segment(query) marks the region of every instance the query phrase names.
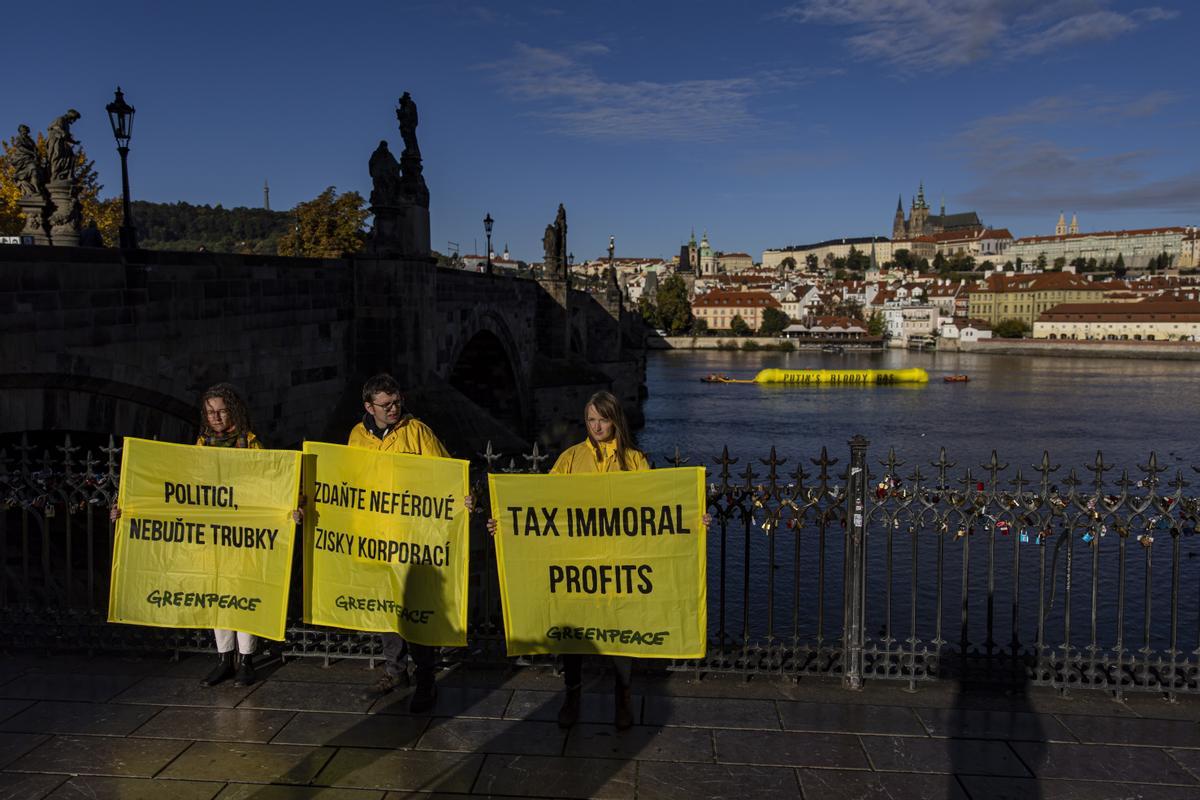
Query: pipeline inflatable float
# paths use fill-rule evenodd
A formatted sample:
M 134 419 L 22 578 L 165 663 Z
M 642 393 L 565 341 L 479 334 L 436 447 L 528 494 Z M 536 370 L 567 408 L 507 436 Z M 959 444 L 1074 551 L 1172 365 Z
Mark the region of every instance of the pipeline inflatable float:
M 852 370 L 788 370 L 771 368 L 762 370 L 752 380 L 729 378 L 722 375 L 712 375 L 702 379 L 706 382 L 721 383 L 742 383 L 804 385 L 814 386 L 821 385 L 876 385 L 899 384 L 926 384 L 929 379 L 925 369 L 913 368 L 896 370 L 876 369 Z

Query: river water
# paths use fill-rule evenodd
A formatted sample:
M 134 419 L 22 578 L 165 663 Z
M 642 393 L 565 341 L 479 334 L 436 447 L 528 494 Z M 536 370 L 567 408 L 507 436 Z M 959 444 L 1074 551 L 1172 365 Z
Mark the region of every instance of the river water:
M 857 433 L 870 439 L 869 464 L 877 478 L 890 448 L 894 448 L 902 487 L 912 487 L 913 467 L 920 467 L 927 485 L 942 446 L 958 489 L 988 478 L 984 466 L 994 450 L 1004 469 L 997 487 L 1006 491 L 1019 468 L 1036 490 L 1044 451 L 1050 455 L 1052 485 L 1067 493 L 1071 470 L 1090 488 L 1098 450 L 1107 466 L 1104 493 L 1115 493 L 1123 468 L 1136 483 L 1153 452 L 1165 483 L 1182 475 L 1189 498 L 1200 494 L 1197 393 L 1200 388 L 1200 362 L 1011 356 L 897 351 L 843 354 L 670 351 L 649 354 L 645 427 L 638 441 L 660 467 L 677 452 L 693 465 L 707 466 L 710 485 L 717 477 L 714 462 L 726 445 L 740 475 L 749 461 L 761 481 L 772 445 L 788 473 L 800 462 L 814 476 L 813 460 L 825 446 L 839 473 L 849 461 L 848 440 Z M 1088 540 L 1087 512 L 1055 516 L 1048 505 L 1029 516 L 994 503 L 973 520 L 955 512 L 946 531 L 931 517 L 876 515 L 868 527 L 868 626 L 876 642 L 893 638 L 945 639 L 957 645 L 963 616 L 973 645 L 991 638 L 1007 645 L 1014 615 L 1020 641 L 1031 644 L 1042 621 L 1047 645 L 1088 644 L 1092 595 L 1095 591 L 1097 640 L 1103 646 L 1168 648 L 1172 638 L 1172 585 L 1180 592 L 1174 631 L 1180 650 L 1191 651 L 1200 643 L 1200 536 L 1183 535 L 1174 540 L 1152 508 L 1135 515 L 1126 504 L 1116 513 L 1129 528 L 1123 574 L 1113 517 Z M 794 529 L 765 534 L 760 511 L 749 525 L 737 512 L 718 519 L 709 533 L 709 606 L 710 634 L 812 640 L 823 616 L 825 639 L 840 637 L 843 526 L 836 520 L 817 525 L 810 515 Z M 750 379 L 760 368 L 914 368 L 927 369 L 931 382 L 921 387 L 795 387 L 701 383 L 709 372 Z M 970 383 L 944 383 L 943 375 L 969 374 Z M 1117 618 L 1124 615 L 1124 642 L 1116 641 Z M 1047 529 L 1046 545 L 1036 543 L 1040 529 Z M 1126 593 L 1123 605 L 1116 600 L 1123 579 Z M 1030 535 L 1029 544 L 1017 544 L 1021 532 Z M 1137 536 L 1155 536 L 1142 546 Z

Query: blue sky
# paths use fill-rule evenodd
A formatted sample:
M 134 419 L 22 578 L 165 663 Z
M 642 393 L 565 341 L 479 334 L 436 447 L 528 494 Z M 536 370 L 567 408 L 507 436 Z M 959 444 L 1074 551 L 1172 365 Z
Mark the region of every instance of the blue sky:
M 1051 233 L 1060 209 L 1078 213 L 1083 230 L 1200 223 L 1200 153 L 1195 57 L 1196 5 L 1180 0 L 1127 3 L 1092 0 L 808 0 L 772 3 L 634 2 L 489 4 L 445 0 L 428 3 L 63 3 L 55 9 L 71 26 L 49 25 L 43 5 L 25 3 L 6 9 L 5 29 L 82 37 L 79 45 L 49 46 L 31 32 L 7 38 L 10 69 L 0 115 L 0 136 L 11 136 L 22 121 L 39 131 L 70 106 L 83 113 L 75 131 L 93 156 L 109 193 L 119 191 L 119 164 L 103 107 L 119 82 L 138 111 L 129 162 L 135 199 L 261 206 L 263 178 L 271 183 L 272 208 L 287 209 L 330 186 L 369 194 L 367 159 L 381 138 L 402 149 L 393 109 L 401 92 L 410 91 L 420 108 L 419 136 L 430 191 L 433 247 L 482 253 L 484 213 L 495 217 L 494 245 L 525 259 L 541 259 L 541 232 L 563 201 L 570 217 L 569 246 L 578 260 L 602 255 L 613 234 L 619 256 L 670 257 L 694 230 L 708 233 L 715 248 L 761 255 L 761 249 L 843 236 L 888 234 L 898 193 L 908 199 L 923 179 L 930 205 L 979 212 L 985 223 L 1024 235 Z

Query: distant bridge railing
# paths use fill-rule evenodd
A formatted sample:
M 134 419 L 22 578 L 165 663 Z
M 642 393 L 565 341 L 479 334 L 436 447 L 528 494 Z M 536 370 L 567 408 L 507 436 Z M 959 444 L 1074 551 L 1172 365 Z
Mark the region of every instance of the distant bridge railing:
M 1093 463 L 1065 471 L 1045 454 L 1033 467 L 1012 469 L 993 454 L 989 463 L 959 470 L 944 452 L 931 465 L 907 466 L 893 452 L 872 461 L 867 440 L 855 436 L 844 461 L 824 449 L 812 459 L 790 461 L 772 451 L 764 458 L 742 461 L 725 451 L 708 463 L 709 645 L 705 658 L 671 663 L 670 669 L 786 676 L 834 675 L 852 689 L 871 678 L 916 684 L 942 679 L 1129 691 L 1200 692 L 1200 500 L 1186 492 L 1185 472 L 1161 467 L 1153 453 L 1136 469 L 1118 471 L 1098 453 Z M 62 444 L 38 450 L 23 443 L 0 455 L 0 616 L 10 644 L 16 647 L 198 651 L 212 648 L 207 631 L 161 629 L 106 623 L 113 529 L 106 516 L 119 484 L 120 447 L 112 440 L 100 448 L 81 448 L 65 437 Z M 468 648 L 446 653 L 451 659 L 502 659 L 503 631 L 492 543 L 483 529 L 484 510 L 472 520 Z M 299 554 L 283 655 L 378 659 L 379 637 L 301 623 Z M 481 488 L 488 472 L 536 472 L 546 469 L 544 453 L 503 457 L 489 449 L 477 459 L 472 481 Z M 658 466 L 689 463 L 677 453 Z

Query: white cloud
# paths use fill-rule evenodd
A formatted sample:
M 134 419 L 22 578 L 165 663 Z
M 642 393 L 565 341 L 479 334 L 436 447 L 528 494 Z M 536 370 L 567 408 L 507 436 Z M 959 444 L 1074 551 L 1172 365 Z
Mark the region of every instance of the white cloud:
M 1085 92 L 1079 95 L 1042 97 L 1012 112 L 977 119 L 964 129 L 952 143 L 977 184 L 962 199 L 986 213 L 1053 212 L 1066 208 L 1087 211 L 1125 211 L 1200 212 L 1200 173 L 1189 164 L 1178 164 L 1177 174 L 1167 179 L 1150 176 L 1150 160 L 1159 154 L 1145 150 L 1105 152 L 1091 146 L 1065 145 L 1048 137 L 1051 132 L 1069 127 L 1074 120 L 1086 121 L 1091 128 L 1152 118 L 1180 99 L 1166 91 L 1127 97 Z
M 1131 32 L 1144 25 L 1174 18 L 1179 12 L 1155 6 L 1120 12 L 1107 9 L 1108 0 L 943 0 L 800 0 L 774 15 L 801 23 L 849 27 L 846 44 L 855 58 L 888 62 L 908 72 L 961 66 L 991 58 L 1007 58 L 1047 54 L 1082 43 L 1103 42 Z
M 841 72 L 833 69 L 793 69 L 736 77 L 665 82 L 646 80 L 617 81 L 602 77 L 581 59 L 609 55 L 609 48 L 600 44 L 588 43 L 553 50 L 518 43 L 511 57 L 479 68 L 492 72 L 504 91 L 510 96 L 531 106 L 530 112 L 558 133 L 591 138 L 684 141 L 721 141 L 746 132 L 762 122 L 748 108 L 752 97 L 786 89 Z

